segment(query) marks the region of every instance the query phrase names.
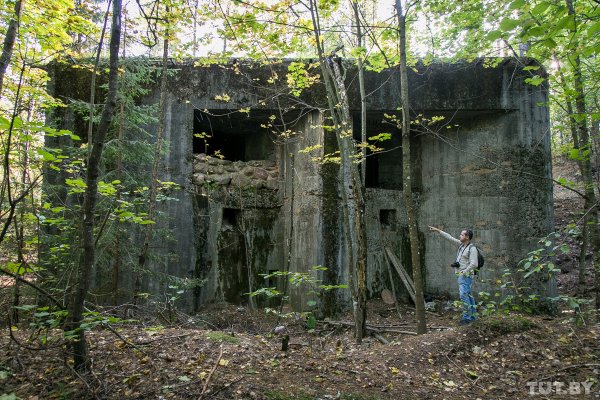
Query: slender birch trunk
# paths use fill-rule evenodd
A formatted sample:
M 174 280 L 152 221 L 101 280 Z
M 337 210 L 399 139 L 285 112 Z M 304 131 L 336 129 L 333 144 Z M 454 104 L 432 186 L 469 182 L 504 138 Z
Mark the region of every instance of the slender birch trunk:
M 325 55 L 321 40 L 318 8 L 315 0 L 311 0 L 309 8 L 313 24 L 313 32 L 316 41 L 321 71 L 326 89 L 329 110 L 335 129 L 340 155 L 341 196 L 344 203 L 343 210 L 343 224 L 346 241 L 348 263 L 350 270 L 350 285 L 352 293 L 355 323 L 355 335 L 357 342 L 361 343 L 366 331 L 366 241 L 364 215 L 364 200 L 361 181 L 356 167 L 351 158 L 355 149 L 352 136 L 352 125 L 345 85 L 339 66 L 336 60 Z
M 5 74 L 11 59 L 14 46 L 16 39 L 17 33 L 21 18 L 21 15 L 24 3 L 22 0 L 16 0 L 14 8 L 14 14 L 9 23 L 3 43 L 2 52 L 0 56 L 0 98 L 2 97 L 3 81 Z
M 427 333 L 426 319 L 423 292 L 423 284 L 421 260 L 419 246 L 418 225 L 412 191 L 412 172 L 410 142 L 410 103 L 407 70 L 406 47 L 406 21 L 401 0 L 396 0 L 395 5 L 397 13 L 400 44 L 400 65 L 402 113 L 402 154 L 403 176 L 403 197 L 407 215 L 410 240 L 411 257 L 413 273 L 413 279 L 415 286 L 417 329 L 417 333 L 422 334 Z
M 88 293 L 92 272 L 95 268 L 96 254 L 94 235 L 95 220 L 94 216 L 96 207 L 101 159 L 107 133 L 115 110 L 118 85 L 118 69 L 121 28 L 121 0 L 113 0 L 113 10 L 109 56 L 108 92 L 97 131 L 93 138 L 87 164 L 86 179 L 86 187 L 82 209 L 82 225 L 83 259 L 79 266 L 77 273 L 77 280 L 75 287 L 70 296 L 69 313 L 68 320 L 65 326 L 65 331 L 72 332 L 76 338 L 71 342 L 75 369 L 86 371 L 91 368 L 87 346 L 85 332 L 81 327 L 83 317 L 84 303 Z
M 592 263 L 595 274 L 595 289 L 596 301 L 595 306 L 596 310 L 600 310 L 600 239 L 598 225 L 598 204 L 595 189 L 595 184 L 592 173 L 591 162 L 589 155 L 582 154 L 587 150 L 591 150 L 590 130 L 589 130 L 587 118 L 579 118 L 575 121 L 577 128 L 577 132 L 579 141 L 580 159 L 579 165 L 585 188 L 585 209 L 589 211 L 584 219 L 584 222 L 588 228 L 593 256 Z M 584 81 L 580 57 L 577 55 L 574 60 L 573 66 L 574 72 L 574 88 L 576 93 L 575 104 L 575 109 L 577 114 L 583 116 L 587 116 L 587 109 L 585 100 Z M 573 16 L 574 23 L 573 34 L 576 41 L 577 25 L 577 20 L 574 7 L 572 0 L 565 0 L 569 15 Z

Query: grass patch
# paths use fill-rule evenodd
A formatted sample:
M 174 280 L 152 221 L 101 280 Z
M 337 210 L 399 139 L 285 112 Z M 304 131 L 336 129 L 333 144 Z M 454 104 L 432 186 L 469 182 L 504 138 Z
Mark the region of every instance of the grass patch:
M 268 400 L 314 400 L 314 397 L 311 396 L 306 394 L 293 394 L 275 391 L 273 392 L 269 392 L 265 393 L 265 399 Z
M 321 399 L 321 396 L 317 396 L 309 395 L 305 393 L 292 393 L 275 391 L 271 391 L 264 394 L 266 400 L 312 400 Z M 341 394 L 339 398 L 341 400 L 380 400 L 380 398 L 372 395 L 368 395 L 347 393 L 348 394 Z
M 492 316 L 479 319 L 476 323 L 471 325 L 473 329 L 490 334 L 501 335 L 524 332 L 537 328 L 539 326 L 530 319 L 520 315 L 509 315 L 507 316 Z
M 223 332 L 216 331 L 212 331 L 207 333 L 207 337 L 211 340 L 221 342 L 225 342 L 234 344 L 238 344 L 239 343 L 239 339 L 227 333 Z
M 342 394 L 340 398 L 342 400 L 380 400 L 380 398 L 372 395 L 352 394 Z

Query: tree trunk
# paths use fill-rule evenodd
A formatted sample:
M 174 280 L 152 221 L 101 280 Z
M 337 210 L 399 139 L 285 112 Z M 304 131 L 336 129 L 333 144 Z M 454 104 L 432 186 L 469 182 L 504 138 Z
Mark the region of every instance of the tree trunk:
M 15 127 L 15 122 L 18 115 L 18 111 L 20 102 L 21 90 L 24 84 L 24 76 L 27 64 L 23 64 L 20 71 L 18 84 L 13 106 L 13 110 L 8 130 L 4 142 L 4 151 L 2 163 L 2 182 L 0 185 L 0 208 L 2 208 L 6 197 L 9 209 L 5 213 L 6 216 L 0 232 L 0 244 L 3 242 L 13 221 L 18 204 L 25 199 L 28 194 L 33 190 L 37 180 L 24 186 L 20 194 L 13 193 L 12 182 L 11 178 L 12 174 L 11 169 L 11 156 L 13 151 L 12 147 Z M 26 170 L 26 166 L 22 167 Z
M 585 280 L 586 254 L 589 246 L 591 233 L 589 226 L 591 219 L 586 199 L 583 210 L 584 214 L 582 232 L 582 241 L 578 263 L 578 294 L 583 295 L 585 288 Z M 582 156 L 582 149 L 579 137 L 579 129 L 574 110 L 573 102 L 567 99 L 565 103 L 565 107 L 569 117 L 569 125 L 573 147 L 575 149 L 580 153 L 576 161 L 582 177 L 586 168 L 584 159 Z M 558 72 L 559 76 L 559 80 L 564 91 L 568 89 L 567 81 L 559 64 Z
M 112 301 L 114 306 L 118 305 L 119 297 L 119 284 L 122 261 L 121 223 L 118 217 L 115 222 L 114 255 L 112 274 Z M 118 181 L 123 181 L 123 136 L 124 114 L 124 105 L 121 103 L 119 114 L 118 139 L 117 149 L 116 172 L 116 177 Z M 118 203 L 121 199 L 121 190 L 119 187 L 116 194 L 116 200 Z
M 364 218 L 364 210 L 365 206 L 363 188 L 359 174 L 352 158 L 355 148 L 353 143 L 351 119 L 345 85 L 337 61 L 331 60 L 331 72 L 333 76 L 338 100 L 340 116 L 338 117 L 340 129 L 336 135 L 340 151 L 342 178 L 342 196 L 347 207 L 346 223 L 347 229 L 348 252 L 351 257 L 349 264 L 353 266 L 354 281 L 356 286 L 354 305 L 356 328 L 355 334 L 358 343 L 361 343 L 363 337 L 366 333 L 367 301 L 366 288 L 366 260 L 367 256 L 366 239 L 366 230 Z
M 4 241 L 13 219 L 17 203 L 13 198 L 11 176 L 12 176 L 11 167 L 11 157 L 13 136 L 16 117 L 18 116 L 18 112 L 20 96 L 20 92 L 23 85 L 23 79 L 26 66 L 23 65 L 20 72 L 19 82 L 13 106 L 13 110 L 9 128 L 4 140 L 5 144 L 2 165 L 2 181 L 0 191 L 0 208 L 2 208 L 5 198 L 8 202 L 9 210 L 0 233 L 0 244 Z
M 589 227 L 586 222 L 588 218 L 586 217 L 584 220 L 582 232 L 582 240 L 579 258 L 578 263 L 578 281 L 577 290 L 578 296 L 582 297 L 585 293 L 585 277 L 586 257 L 588 248 L 589 238 Z
M 119 302 L 119 286 L 122 263 L 122 224 L 118 217 L 115 222 L 114 255 L 112 274 L 112 300 L 113 306 L 117 306 Z M 124 176 L 123 153 L 123 133 L 125 113 L 125 107 L 121 101 L 119 113 L 116 162 L 116 177 L 118 181 L 123 182 Z M 126 29 L 127 21 L 125 15 L 122 23 L 124 28 L 122 46 L 122 58 L 125 59 L 126 55 L 126 46 L 127 34 Z M 117 203 L 121 200 L 122 190 L 118 187 L 116 195 L 116 199 Z
M 3 44 L 2 54 L 0 56 L 0 98 L 2 98 L 3 79 L 11 59 L 14 46 L 16 39 L 17 32 L 20 22 L 22 9 L 24 4 L 22 0 L 16 0 L 14 8 L 14 15 L 10 20 Z
M 153 220 L 156 212 L 156 200 L 158 188 L 158 173 L 160 162 L 163 139 L 165 127 L 166 106 L 167 84 L 168 78 L 167 74 L 168 66 L 169 42 L 168 31 L 163 43 L 163 54 L 161 72 L 161 78 L 159 107 L 160 113 L 158 125 L 157 134 L 154 150 L 154 155 L 148 204 L 148 219 Z M 134 298 L 135 303 L 141 289 L 141 276 L 146 266 L 149 250 L 149 246 L 152 239 L 153 231 L 153 223 L 145 225 L 144 241 L 141 252 L 138 258 L 138 268 L 136 272 L 136 280 Z
M 361 102 L 361 142 L 363 146 L 361 148 L 361 172 L 360 177 L 356 176 L 356 168 L 350 158 L 348 161 L 350 166 L 353 170 L 354 174 L 352 185 L 356 202 L 356 219 L 355 219 L 357 235 L 357 278 L 356 276 L 358 298 L 357 317 L 361 321 L 357 326 L 357 333 L 360 329 L 363 337 L 366 332 L 367 306 L 366 267 L 367 250 L 366 227 L 364 219 L 365 209 L 364 192 L 366 185 L 366 149 L 365 145 L 367 141 L 367 110 L 363 58 L 359 55 L 358 60 L 359 87 Z M 364 40 L 361 24 L 358 1 L 352 1 L 355 14 L 356 26 L 357 43 L 360 48 L 363 44 Z M 352 121 L 348 106 L 346 110 L 348 121 Z M 349 143 L 352 147 L 350 151 L 354 150 L 353 144 Z M 346 140 L 352 141 L 352 136 Z
M 367 313 L 366 302 L 366 239 L 364 217 L 364 200 L 361 182 L 357 169 L 352 160 L 351 156 L 354 150 L 352 134 L 352 127 L 347 96 L 343 79 L 337 63 L 332 57 L 325 56 L 321 40 L 318 8 L 315 0 L 311 0 L 309 8 L 311 15 L 321 72 L 326 89 L 329 110 L 335 127 L 336 134 L 340 155 L 341 194 L 345 207 L 342 207 L 344 218 L 343 224 L 346 239 L 348 263 L 350 267 L 350 285 L 352 292 L 355 323 L 355 334 L 357 343 L 361 343 L 366 331 L 366 317 Z
M 421 261 L 419 246 L 418 226 L 412 192 L 412 172 L 410 142 L 410 103 L 407 72 L 406 47 L 406 22 L 401 0 L 396 0 L 395 4 L 398 16 L 398 20 L 400 55 L 400 66 L 402 114 L 402 155 L 403 177 L 403 197 L 407 215 L 410 240 L 411 257 L 413 273 L 413 279 L 415 286 L 415 304 L 417 323 L 417 333 L 422 334 L 427 333 L 426 318 L 423 293 L 423 283 Z
M 366 187 L 366 161 L 367 151 L 366 147 L 367 139 L 367 115 L 366 94 L 364 78 L 364 64 L 362 56 L 360 54 L 357 60 L 359 85 L 361 104 L 361 141 L 363 146 L 361 150 L 362 155 L 361 160 L 361 178 L 362 186 Z M 354 12 L 356 28 L 357 47 L 363 47 L 364 37 L 362 32 L 362 28 L 360 16 L 358 0 L 351 0 L 351 4 Z
M 121 0 L 113 0 L 113 12 L 109 54 L 108 92 L 97 131 L 94 137 L 87 164 L 86 179 L 86 187 L 82 209 L 82 225 L 83 259 L 77 272 L 77 281 L 74 289 L 70 296 L 69 315 L 65 330 L 74 333 L 76 337 L 72 344 L 74 364 L 75 369 L 86 371 L 90 368 L 88 352 L 85 336 L 85 332 L 81 327 L 83 316 L 84 304 L 89 288 L 91 275 L 95 265 L 94 215 L 97 201 L 98 181 L 101 159 L 107 133 L 115 110 L 118 84 L 118 68 L 121 27 Z
M 584 118 L 577 118 L 576 123 L 579 142 L 579 156 L 581 160 L 579 164 L 585 189 L 585 209 L 589 211 L 584 221 L 588 227 L 590 236 L 590 242 L 593 254 L 592 263 L 595 274 L 595 296 L 596 294 L 595 306 L 596 310 L 600 310 L 600 241 L 598 225 L 598 206 L 595 191 L 595 183 L 593 179 L 590 157 L 584 153 L 591 150 L 591 146 L 588 123 L 587 110 L 585 101 L 584 80 L 582 72 L 581 60 L 578 54 L 574 60 L 573 66 L 574 72 L 574 87 L 576 95 L 575 104 L 575 108 L 578 115 L 586 117 Z M 565 0 L 569 14 L 573 16 L 574 24 L 573 33 L 576 34 L 577 30 L 577 20 L 572 0 Z M 574 35 L 574 40 L 576 43 L 576 35 Z
M 96 85 L 96 79 L 102 50 L 103 46 L 105 33 L 107 25 L 110 9 L 110 1 L 109 1 L 106 12 L 104 16 L 103 25 L 101 32 L 100 39 L 98 45 L 94 66 L 92 73 L 90 87 L 90 94 L 89 107 L 87 140 L 88 142 L 88 158 L 89 156 L 89 152 L 91 152 L 93 140 L 92 136 L 93 132 L 95 99 Z

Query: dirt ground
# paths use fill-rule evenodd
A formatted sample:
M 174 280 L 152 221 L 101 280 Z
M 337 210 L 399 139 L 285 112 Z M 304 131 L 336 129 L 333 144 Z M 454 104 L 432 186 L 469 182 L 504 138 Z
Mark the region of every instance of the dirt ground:
M 33 399 L 306 399 L 516 399 L 528 398 L 532 389 L 538 398 L 566 398 L 555 390 L 549 395 L 539 394 L 538 382 L 591 382 L 593 394 L 569 395 L 568 399 L 600 397 L 600 333 L 597 325 L 576 326 L 557 319 L 518 316 L 486 318 L 467 326 L 457 328 L 454 311 L 429 316 L 430 333 L 420 336 L 402 333 L 380 332 L 390 343 L 385 345 L 372 337 L 366 337 L 360 346 L 355 343 L 350 327 L 318 322 L 315 332 L 308 332 L 302 321 L 285 321 L 285 332 L 271 333 L 278 323 L 274 316 L 233 306 L 223 306 L 209 311 L 204 315 L 212 320 L 194 320 L 194 324 L 211 324 L 213 329 L 125 326 L 119 329 L 120 338 L 108 330 L 98 329 L 88 334 L 93 362 L 92 375 L 77 375 L 69 365 L 67 351 L 63 346 L 41 350 L 25 347 L 25 338 L 31 332 L 15 331 L 13 341 L 3 334 L 0 340 L 1 393 L 13 393 L 20 398 Z M 369 325 L 408 332 L 414 331 L 414 316 L 410 309 L 403 309 L 401 319 L 395 309 L 378 300 L 369 303 Z M 289 350 L 282 351 L 282 337 L 289 334 Z
M 600 325 L 584 319 L 579 325 L 568 321 L 575 315 L 567 313 L 554 317 L 512 315 L 482 318 L 468 326 L 457 326 L 458 311 L 441 307 L 438 313 L 428 313 L 429 334 L 415 336 L 414 310 L 403 306 L 399 316 L 394 306 L 373 299 L 369 304 L 368 324 L 380 339 L 368 335 L 359 346 L 353 337 L 349 314 L 334 322 L 319 321 L 314 330 L 308 331 L 304 318 L 279 319 L 272 314 L 229 305 L 215 306 L 194 317 L 179 315 L 177 325 L 163 327 L 155 323 L 115 326 L 116 333 L 104 328 L 97 328 L 88 333 L 93 371 L 86 375 L 77 374 L 71 367 L 68 351 L 57 330 L 43 347 L 38 332 L 5 329 L 0 336 L 0 399 L 281 399 L 372 399 L 553 399 L 600 398 Z M 559 293 L 573 295 L 577 292 L 577 241 L 571 239 L 572 252 L 555 260 L 562 272 L 556 277 Z M 580 201 L 569 191 L 557 187 L 555 191 L 555 218 L 557 229 L 562 229 L 580 213 Z M 576 176 L 570 164 L 555 166 L 555 176 Z M 586 295 L 592 295 L 593 275 L 590 268 L 586 273 Z M 288 351 L 281 351 L 286 334 L 289 338 Z
M 581 217 L 583 213 L 583 201 L 579 195 L 573 191 L 567 189 L 558 185 L 554 185 L 554 217 L 555 227 L 557 231 L 564 231 L 571 223 L 578 222 L 581 226 Z M 557 288 L 559 293 L 572 296 L 578 295 L 578 281 L 579 277 L 578 268 L 578 259 L 580 251 L 580 241 L 576 240 L 578 238 L 568 238 L 566 243 L 570 246 L 571 250 L 569 254 L 562 254 L 558 255 L 555 261 L 561 272 L 557 277 Z M 555 179 L 564 178 L 574 183 L 577 190 L 581 191 L 583 187 L 580 187 L 582 181 L 578 172 L 577 167 L 572 161 L 557 158 L 553 163 L 553 175 Z M 593 298 L 594 280 L 591 265 L 592 252 L 589 249 L 586 255 L 587 265 L 585 272 L 585 284 L 583 297 Z

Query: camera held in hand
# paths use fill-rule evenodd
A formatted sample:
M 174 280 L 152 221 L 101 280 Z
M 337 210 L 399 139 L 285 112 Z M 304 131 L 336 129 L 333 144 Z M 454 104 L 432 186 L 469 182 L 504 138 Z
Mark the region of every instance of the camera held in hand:
M 458 262 L 453 262 L 451 265 L 452 268 L 458 268 L 460 267 L 460 263 Z

